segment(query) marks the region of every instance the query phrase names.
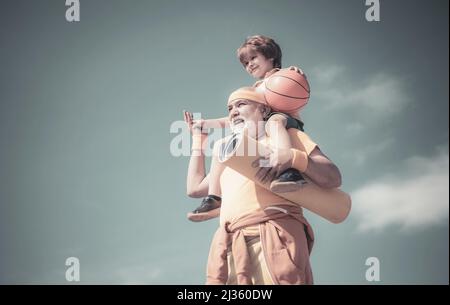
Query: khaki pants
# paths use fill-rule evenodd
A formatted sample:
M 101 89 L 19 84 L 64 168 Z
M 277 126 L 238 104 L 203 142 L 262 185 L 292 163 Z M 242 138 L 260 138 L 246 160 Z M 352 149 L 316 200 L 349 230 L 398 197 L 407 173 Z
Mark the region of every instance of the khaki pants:
M 251 237 L 247 242 L 247 249 L 250 257 L 251 263 L 252 273 L 251 278 L 253 285 L 274 285 L 270 275 L 265 259 L 260 240 L 259 236 L 255 237 Z M 230 285 L 237 285 L 236 277 L 233 258 L 230 251 L 227 258 L 228 262 L 228 268 L 229 272 L 227 284 Z

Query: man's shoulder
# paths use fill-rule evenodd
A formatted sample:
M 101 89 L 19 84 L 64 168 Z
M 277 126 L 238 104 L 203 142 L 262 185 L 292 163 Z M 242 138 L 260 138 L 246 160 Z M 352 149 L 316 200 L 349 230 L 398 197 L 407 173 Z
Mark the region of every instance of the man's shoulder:
M 309 136 L 309 135 L 304 132 L 294 128 L 290 128 L 288 132 L 290 136 L 292 147 L 306 152 L 308 155 L 317 147 L 317 143 L 314 142 Z

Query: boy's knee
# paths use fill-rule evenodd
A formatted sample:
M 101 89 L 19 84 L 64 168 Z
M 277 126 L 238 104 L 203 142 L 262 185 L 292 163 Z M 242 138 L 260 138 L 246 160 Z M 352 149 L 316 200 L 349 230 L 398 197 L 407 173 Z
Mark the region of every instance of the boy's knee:
M 287 118 L 285 115 L 276 113 L 278 114 L 273 114 L 268 120 L 267 122 L 275 126 L 279 126 L 286 127 L 287 122 Z
M 281 128 L 286 128 L 287 122 L 287 117 L 281 114 L 273 114 L 268 120 L 265 127 L 266 133 L 270 135 L 273 130 Z

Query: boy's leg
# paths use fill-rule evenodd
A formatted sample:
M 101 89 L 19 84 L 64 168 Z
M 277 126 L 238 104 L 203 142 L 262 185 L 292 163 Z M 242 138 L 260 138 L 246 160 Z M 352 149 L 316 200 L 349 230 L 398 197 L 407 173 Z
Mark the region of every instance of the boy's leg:
M 288 133 L 286 129 L 287 122 L 287 118 L 285 115 L 276 113 L 270 116 L 265 126 L 265 130 L 267 134 L 271 139 L 272 142 L 276 147 L 281 148 L 288 149 L 292 148 L 290 138 Z
M 276 113 L 271 116 L 268 121 L 266 125 L 266 132 L 271 139 L 273 144 L 277 147 L 280 148 L 288 149 L 292 148 L 290 138 L 288 132 L 286 128 L 288 119 L 287 115 L 280 113 Z M 280 193 L 296 191 L 302 187 L 302 185 L 306 183 L 306 181 L 300 173 L 299 171 L 293 168 L 289 168 L 272 181 L 270 188 L 272 192 Z
M 208 196 L 203 199 L 201 205 L 193 211 L 187 214 L 189 220 L 196 222 L 204 221 L 213 218 L 218 217 L 220 213 L 221 200 L 220 177 L 225 167 L 223 164 L 218 161 L 218 157 L 215 153 L 212 159 L 210 171 Z

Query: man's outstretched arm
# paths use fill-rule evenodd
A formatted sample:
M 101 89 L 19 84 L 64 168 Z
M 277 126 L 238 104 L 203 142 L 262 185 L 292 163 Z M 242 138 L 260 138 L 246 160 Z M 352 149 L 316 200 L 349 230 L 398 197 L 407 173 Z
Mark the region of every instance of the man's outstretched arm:
M 192 135 L 192 145 L 190 162 L 189 163 L 186 184 L 187 195 L 190 197 L 197 198 L 203 197 L 207 195 L 209 186 L 209 175 L 205 176 L 205 166 L 204 145 L 207 140 L 207 134 L 201 134 L 201 123 L 193 121 L 193 116 L 190 112 L 184 111 L 183 113 L 184 119 Z

